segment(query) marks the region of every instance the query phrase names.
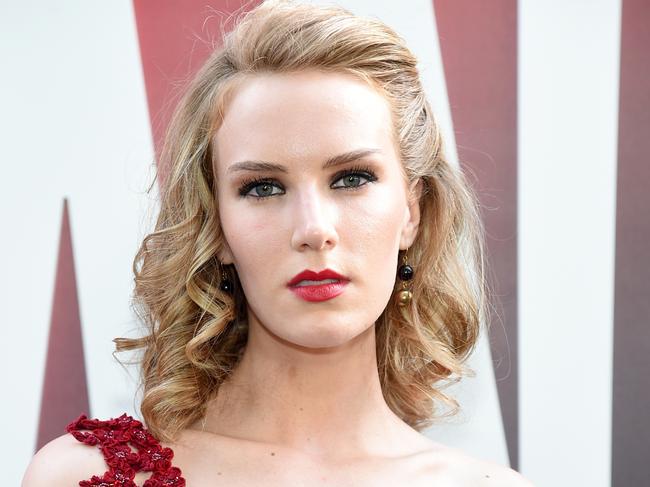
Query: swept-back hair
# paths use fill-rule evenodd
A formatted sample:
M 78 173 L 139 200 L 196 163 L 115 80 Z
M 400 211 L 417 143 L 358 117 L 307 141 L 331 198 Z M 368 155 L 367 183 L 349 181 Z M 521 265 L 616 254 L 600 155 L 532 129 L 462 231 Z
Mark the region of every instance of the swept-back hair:
M 216 255 L 224 243 L 216 197 L 212 139 L 221 122 L 228 95 L 239 81 L 256 73 L 293 72 L 309 69 L 353 74 L 378 90 L 390 101 L 396 141 L 407 181 L 423 179 L 419 232 L 407 255 L 415 271 L 412 304 L 402 309 L 393 296 L 376 323 L 377 361 L 383 394 L 390 408 L 409 425 L 421 430 L 440 416 L 452 414 L 459 408 L 457 402 L 440 389 L 469 371 L 462 363 L 475 345 L 486 310 L 483 235 L 477 200 L 460 169 L 450 165 L 444 156 L 441 136 L 420 81 L 416 59 L 399 36 L 379 20 L 359 17 L 342 8 L 274 1 L 266 1 L 243 15 L 196 75 L 178 105 L 165 138 L 160 164 L 168 170 L 161 191 L 161 204 L 155 230 L 145 238 L 135 258 L 135 305 L 148 330 L 142 338 L 116 338 L 117 350 L 141 349 L 142 396 L 141 411 L 148 428 L 161 440 L 173 440 L 181 430 L 204 416 L 207 403 L 238 363 L 247 341 L 246 300 L 232 265 L 222 267 Z M 223 293 L 219 287 L 222 270 L 234 284 L 233 294 Z

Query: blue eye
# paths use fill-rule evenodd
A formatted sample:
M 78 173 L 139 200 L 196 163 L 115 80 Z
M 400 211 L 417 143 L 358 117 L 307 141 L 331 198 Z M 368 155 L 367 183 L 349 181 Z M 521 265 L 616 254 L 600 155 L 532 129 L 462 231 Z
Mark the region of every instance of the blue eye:
M 377 177 L 371 169 L 367 167 L 357 167 L 341 171 L 333 177 L 332 189 L 343 189 L 354 190 L 362 187 L 369 183 L 377 180 Z M 256 200 L 260 200 L 274 196 L 285 194 L 284 188 L 278 183 L 272 179 L 258 178 L 243 182 L 238 192 L 241 197 L 251 197 Z M 338 183 L 340 180 L 343 184 L 333 184 Z
M 250 196 L 258 199 L 265 198 L 279 194 L 283 194 L 284 192 L 281 187 L 274 183 L 273 181 L 265 179 L 258 179 L 245 183 L 239 191 L 240 196 Z M 280 189 L 282 192 L 273 192 L 274 188 Z M 254 194 L 249 194 L 252 190 Z
M 336 181 L 342 181 L 344 185 L 332 185 L 331 188 L 345 188 L 352 189 L 357 188 L 363 186 L 369 182 L 372 182 L 376 180 L 376 178 L 373 174 L 363 171 L 363 172 L 355 170 L 346 171 L 337 178 Z

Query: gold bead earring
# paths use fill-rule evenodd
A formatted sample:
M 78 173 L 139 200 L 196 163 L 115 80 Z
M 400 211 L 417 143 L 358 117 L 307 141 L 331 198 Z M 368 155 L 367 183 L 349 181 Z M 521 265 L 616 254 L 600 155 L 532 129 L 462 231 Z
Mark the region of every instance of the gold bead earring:
M 402 259 L 402 265 L 399 266 L 398 271 L 398 276 L 402 283 L 402 289 L 398 295 L 398 304 L 401 308 L 409 305 L 412 299 L 412 293 L 410 289 L 410 282 L 413 278 L 414 274 L 413 268 L 408 264 L 407 257 L 408 247 L 404 252 Z

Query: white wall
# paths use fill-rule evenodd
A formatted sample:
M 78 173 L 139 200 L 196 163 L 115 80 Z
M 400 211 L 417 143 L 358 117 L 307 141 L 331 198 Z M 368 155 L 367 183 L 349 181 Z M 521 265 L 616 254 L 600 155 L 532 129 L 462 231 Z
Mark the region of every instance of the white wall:
M 520 441 L 521 471 L 540 486 L 609 486 L 611 449 L 611 403 L 616 175 L 620 23 L 620 2 L 608 0 L 544 1 L 524 0 L 519 3 L 519 211 Z
M 0 362 L 3 401 L 0 421 L 2 438 L 3 484 L 17 486 L 35 448 L 63 198 L 68 196 L 88 378 L 91 410 L 99 417 L 122 411 L 133 411 L 133 384 L 114 360 L 112 337 L 129 333 L 134 323 L 128 306 L 132 279 L 130 265 L 144 228 L 141 224 L 147 197 L 143 196 L 153 152 L 132 5 L 128 0 L 107 2 L 69 1 L 64 2 L 30 1 L 0 3 L 0 58 L 3 64 L 0 79 L 0 135 L 2 142 L 0 189 L 0 213 L 3 227 L 0 242 L 0 339 L 3 346 Z

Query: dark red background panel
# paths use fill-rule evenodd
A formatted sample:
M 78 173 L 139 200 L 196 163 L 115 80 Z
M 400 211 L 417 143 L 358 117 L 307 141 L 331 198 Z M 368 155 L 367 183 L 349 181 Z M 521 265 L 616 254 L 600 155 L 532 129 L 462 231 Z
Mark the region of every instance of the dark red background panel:
M 461 166 L 471 175 L 482 206 L 482 214 L 486 228 L 488 257 L 492 275 L 491 280 L 498 312 L 491 323 L 490 338 L 496 378 L 511 466 L 518 468 L 518 386 L 517 313 L 517 0 L 496 0 L 488 2 L 479 2 L 472 0 L 433 0 L 450 105 Z

